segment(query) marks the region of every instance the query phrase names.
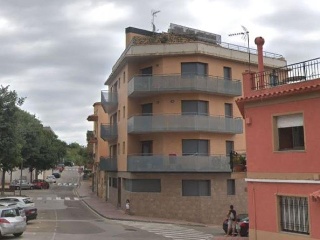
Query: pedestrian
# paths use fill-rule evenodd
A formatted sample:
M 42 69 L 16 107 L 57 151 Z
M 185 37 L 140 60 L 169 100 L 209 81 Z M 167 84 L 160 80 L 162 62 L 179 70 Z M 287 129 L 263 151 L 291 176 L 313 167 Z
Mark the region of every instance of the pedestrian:
M 125 208 L 125 212 L 126 214 L 130 214 L 130 200 L 128 199 L 127 198 Z
M 228 227 L 226 236 L 233 236 L 231 235 L 235 236 L 237 235 L 236 232 L 236 211 L 234 209 L 233 205 L 230 205 L 230 208 L 227 215 L 228 221 Z

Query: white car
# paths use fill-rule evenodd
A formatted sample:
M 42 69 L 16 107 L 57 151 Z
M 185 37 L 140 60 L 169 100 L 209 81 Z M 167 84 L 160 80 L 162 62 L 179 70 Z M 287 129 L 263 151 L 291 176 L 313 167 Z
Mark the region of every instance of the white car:
M 0 232 L 1 236 L 6 235 L 12 234 L 16 237 L 21 236 L 26 229 L 26 222 L 24 218 L 20 216 L 20 213 L 18 209 L 19 208 L 7 206 L 9 207 L 2 206 L 1 208 L 0 206 L 0 220 L 1 218 L 0 225 Z
M 15 203 L 18 205 L 16 206 L 23 207 L 34 207 L 35 205 L 35 204 L 30 197 L 0 197 L 0 203 L 3 202 L 10 202 Z
M 56 177 L 53 175 L 48 175 L 45 180 L 46 182 L 51 183 L 56 183 Z

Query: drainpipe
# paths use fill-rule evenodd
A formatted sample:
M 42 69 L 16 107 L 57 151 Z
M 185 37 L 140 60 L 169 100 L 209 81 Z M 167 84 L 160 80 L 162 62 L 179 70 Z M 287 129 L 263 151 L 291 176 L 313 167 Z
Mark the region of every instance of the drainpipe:
M 259 80 L 259 89 L 262 88 L 264 88 L 264 78 L 263 74 L 264 70 L 263 57 L 263 46 L 265 42 L 264 38 L 260 37 L 256 37 L 255 40 L 255 44 L 257 45 L 258 57 L 258 62 Z

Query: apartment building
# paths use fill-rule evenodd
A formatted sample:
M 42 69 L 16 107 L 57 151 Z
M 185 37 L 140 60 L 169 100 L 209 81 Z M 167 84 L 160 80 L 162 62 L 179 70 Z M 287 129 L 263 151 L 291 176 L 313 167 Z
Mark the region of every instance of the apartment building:
M 92 182 L 92 190 L 97 193 L 98 196 L 104 199 L 107 199 L 106 193 L 107 191 L 106 185 L 107 185 L 105 168 L 103 159 L 109 155 L 108 149 L 109 150 L 107 142 L 102 139 L 100 135 L 100 128 L 102 124 L 106 124 L 108 121 L 108 115 L 104 111 L 100 102 L 93 103 L 93 113 L 87 117 L 87 120 L 93 122 L 93 131 L 89 131 L 87 134 L 88 149 L 90 157 L 92 160 L 92 171 L 93 175 Z
M 239 213 L 247 213 L 247 189 L 245 180 L 246 172 L 234 173 L 230 166 L 230 151 L 245 153 L 246 149 L 244 137 L 243 122 L 239 111 L 235 104 L 235 98 L 242 96 L 242 73 L 250 69 L 256 72 L 258 59 L 256 50 L 250 49 L 250 58 L 247 48 L 222 42 L 220 35 L 171 24 L 168 32 L 158 33 L 132 27 L 126 28 L 126 48 L 113 67 L 110 75 L 105 83 L 109 91 L 101 91 L 101 102 L 104 110 L 109 117 L 109 123 L 101 126 L 101 136 L 108 144 L 109 156 L 104 159 L 108 181 L 107 192 L 108 201 L 123 209 L 127 198 L 131 201 L 131 214 L 158 217 L 173 218 L 196 222 L 221 224 L 230 205 L 233 204 Z M 286 61 L 281 55 L 264 52 L 265 67 L 269 69 L 286 65 Z
M 320 59 L 314 59 L 270 70 L 263 69 L 262 47 L 264 42 L 264 38 L 256 38 L 256 43 L 261 52 L 260 56 L 259 71 L 244 74 L 243 83 L 243 97 L 236 101 L 245 121 L 245 128 L 247 148 L 247 174 L 248 200 L 250 223 L 250 239 L 298 240 L 309 239 L 320 239 L 320 230 L 318 226 L 320 221 L 320 177 L 319 172 L 320 166 L 319 157 L 320 127 L 319 129 L 320 115 L 318 108 L 320 104 Z

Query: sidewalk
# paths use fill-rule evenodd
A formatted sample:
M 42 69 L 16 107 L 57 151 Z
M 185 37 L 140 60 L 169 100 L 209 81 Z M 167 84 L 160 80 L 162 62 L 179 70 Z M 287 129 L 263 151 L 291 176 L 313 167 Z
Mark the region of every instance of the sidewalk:
M 222 226 L 207 225 L 200 223 L 189 222 L 180 220 L 159 218 L 147 217 L 142 216 L 132 215 L 125 214 L 124 210 L 119 209 L 106 201 L 98 197 L 91 189 L 91 181 L 82 181 L 80 186 L 75 189 L 76 194 L 87 206 L 99 215 L 107 219 L 118 220 L 135 221 L 148 222 L 165 223 L 169 223 L 173 224 L 193 226 L 200 227 L 206 227 L 214 229 L 220 229 Z M 234 240 L 249 240 L 245 237 L 234 237 L 216 236 L 212 239 L 217 240 L 221 240 L 225 239 Z

